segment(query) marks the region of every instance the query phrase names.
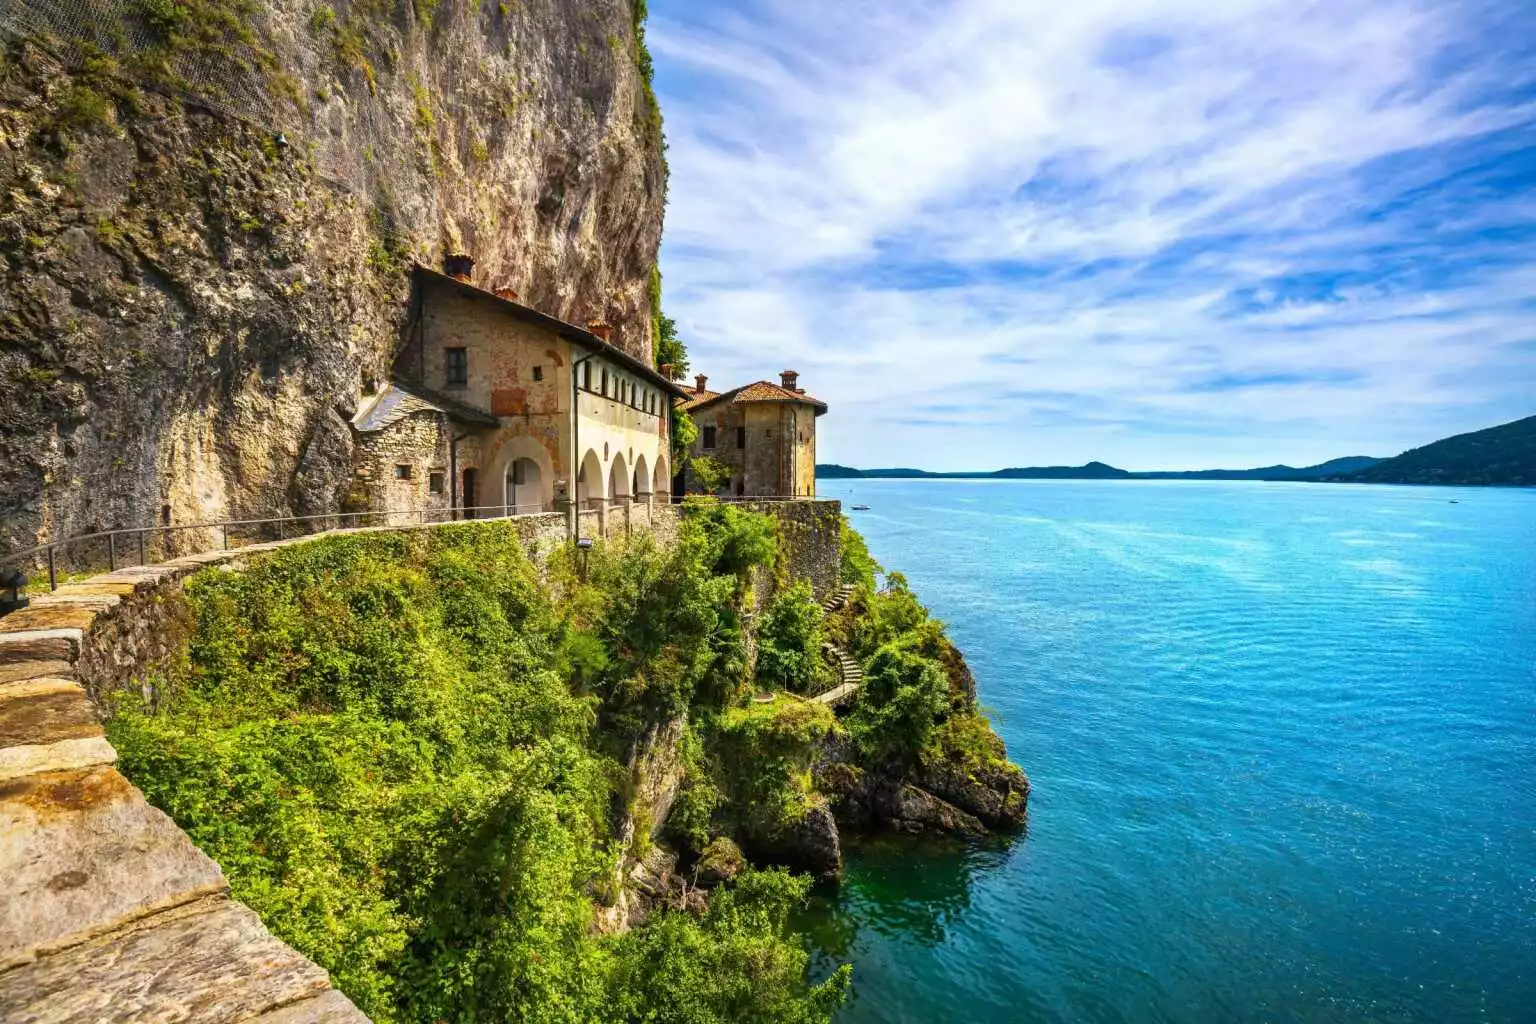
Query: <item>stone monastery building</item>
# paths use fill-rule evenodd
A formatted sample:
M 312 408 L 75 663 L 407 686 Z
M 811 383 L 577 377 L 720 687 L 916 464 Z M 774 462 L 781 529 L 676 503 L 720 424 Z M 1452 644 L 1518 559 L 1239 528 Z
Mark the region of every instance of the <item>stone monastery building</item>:
M 374 509 L 426 509 L 467 517 L 565 510 L 573 494 L 581 509 L 598 508 L 614 503 L 670 500 L 669 409 L 686 391 L 643 362 L 607 343 L 607 328 L 598 322 L 583 330 L 519 303 L 512 292 L 493 293 L 471 284 L 472 260 L 450 255 L 443 274 L 418 265 L 414 270 L 410 337 L 395 360 L 393 380 L 363 401 L 352 422 L 358 438 L 356 503 Z
M 784 370 L 779 385 L 760 380 L 720 394 L 707 389 L 707 376 L 697 375 L 694 388 L 680 405 L 694 420 L 700 431 L 692 454 L 713 458 L 730 471 L 717 492 L 724 496 L 767 497 L 811 497 L 815 495 L 816 419 L 827 411 L 826 404 L 810 396 L 798 384 L 798 374 L 792 370 Z M 693 473 L 689 473 L 689 491 L 703 490 Z
M 670 417 L 673 406 L 695 419 L 700 435 L 692 454 L 713 458 L 730 472 L 715 493 L 743 497 L 812 497 L 815 493 L 815 421 L 828 407 L 797 386 L 797 373 L 785 370 L 778 385 L 763 380 L 723 393 L 709 391 L 701 374 L 691 392 L 608 342 L 608 327 L 595 321 L 583 329 L 523 305 L 511 291 L 488 291 L 472 284 L 472 259 L 451 254 L 442 272 L 415 266 L 407 340 L 394 361 L 392 380 L 363 399 L 352 422 L 357 440 L 356 474 L 349 504 L 356 510 L 389 510 L 456 518 L 561 511 L 598 509 L 634 502 L 669 502 L 675 493 L 704 491 L 694 473 L 673 475 L 670 463 Z

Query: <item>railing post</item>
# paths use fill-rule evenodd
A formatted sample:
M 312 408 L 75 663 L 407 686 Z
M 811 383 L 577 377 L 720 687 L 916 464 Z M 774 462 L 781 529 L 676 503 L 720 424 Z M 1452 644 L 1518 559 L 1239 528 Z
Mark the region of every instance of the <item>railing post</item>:
M 137 539 L 139 555 L 139 561 L 141 565 L 147 565 L 146 543 L 145 538 L 145 531 L 140 530 L 137 535 Z
M 55 591 L 58 589 L 57 578 L 55 552 L 55 546 L 50 544 L 48 550 L 48 567 L 50 591 Z
M 115 543 L 115 532 L 108 532 L 108 538 L 109 560 L 109 572 L 115 571 L 115 562 L 116 558 Z
M 228 528 L 227 524 L 221 524 L 221 530 L 223 547 L 224 551 L 229 549 L 229 545 Z
M 278 521 L 279 527 L 279 537 L 280 541 L 286 541 L 286 519 L 280 517 Z

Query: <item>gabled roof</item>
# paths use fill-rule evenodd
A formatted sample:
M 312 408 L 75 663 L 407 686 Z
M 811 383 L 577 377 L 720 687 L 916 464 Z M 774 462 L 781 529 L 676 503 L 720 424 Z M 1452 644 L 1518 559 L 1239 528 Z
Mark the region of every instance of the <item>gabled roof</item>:
M 799 391 L 793 391 L 767 381 L 757 381 L 723 393 L 707 393 L 685 403 L 682 408 L 690 412 L 718 403 L 777 402 L 791 402 L 812 406 L 818 416 L 826 412 L 828 407 L 825 403 Z
M 541 312 L 514 300 L 501 297 L 492 292 L 415 263 L 413 273 L 419 281 L 453 289 L 468 297 L 489 302 L 506 314 L 555 334 L 635 373 L 675 397 L 687 397 L 690 393 L 643 361 L 628 354 L 586 330 Z
M 359 432 L 369 433 L 380 431 L 417 412 L 438 412 L 462 423 L 480 426 L 498 426 L 499 420 L 494 416 L 412 383 L 395 380 L 362 405 L 351 422 Z

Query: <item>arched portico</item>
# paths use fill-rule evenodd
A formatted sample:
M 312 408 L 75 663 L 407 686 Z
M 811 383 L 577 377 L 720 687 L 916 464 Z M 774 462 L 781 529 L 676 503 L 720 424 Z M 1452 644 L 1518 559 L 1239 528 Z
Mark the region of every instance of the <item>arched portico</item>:
M 614 453 L 609 475 L 608 497 L 616 504 L 628 501 L 631 491 L 631 481 L 624 456 L 622 452 Z
M 653 473 L 653 501 L 665 501 L 670 494 L 671 486 L 670 470 L 666 453 L 659 453 Z
M 637 455 L 632 476 L 633 480 L 632 493 L 637 501 L 645 501 L 650 497 L 652 489 L 652 482 L 647 466 L 644 454 Z
M 580 508 L 590 508 L 593 504 L 602 502 L 606 497 L 601 461 L 594 450 L 588 449 L 582 459 L 577 488 L 577 499 Z

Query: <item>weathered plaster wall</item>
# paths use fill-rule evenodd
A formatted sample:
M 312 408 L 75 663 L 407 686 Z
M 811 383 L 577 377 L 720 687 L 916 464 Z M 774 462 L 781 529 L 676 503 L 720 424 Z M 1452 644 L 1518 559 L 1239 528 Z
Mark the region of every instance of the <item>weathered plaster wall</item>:
M 404 336 L 410 258 L 436 267 L 447 248 L 469 250 L 487 284 L 512 286 L 534 307 L 578 323 L 599 315 L 615 327 L 614 342 L 639 359 L 651 355 L 648 285 L 663 222 L 665 170 L 656 119 L 638 69 L 631 0 L 525 0 L 506 4 L 336 0 L 323 5 L 257 0 L 198 0 L 156 7 L 200 19 L 203 6 L 236 10 L 257 44 L 249 74 L 231 63 L 246 45 L 201 52 L 219 103 L 252 117 L 244 122 L 143 88 L 125 61 L 70 74 L 38 47 L 14 44 L 0 72 L 0 409 L 0 550 L 101 528 L 155 523 L 166 505 L 177 522 L 334 509 L 351 482 L 352 439 L 346 422 L 363 382 L 384 377 Z M 144 5 L 107 2 L 73 24 L 111 46 L 109 15 Z M 0 13 L 33 10 L 44 20 L 81 5 L 21 0 Z
M 715 458 L 730 469 L 731 479 L 724 492 L 732 496 L 759 497 L 809 497 L 814 495 L 815 417 L 811 408 L 786 402 L 735 402 L 706 407 L 693 415 L 701 430 L 693 452 Z M 715 448 L 704 448 L 704 426 L 715 427 Z M 744 429 L 743 446 L 738 446 L 738 429 Z M 699 489 L 697 480 L 690 476 L 690 488 Z

